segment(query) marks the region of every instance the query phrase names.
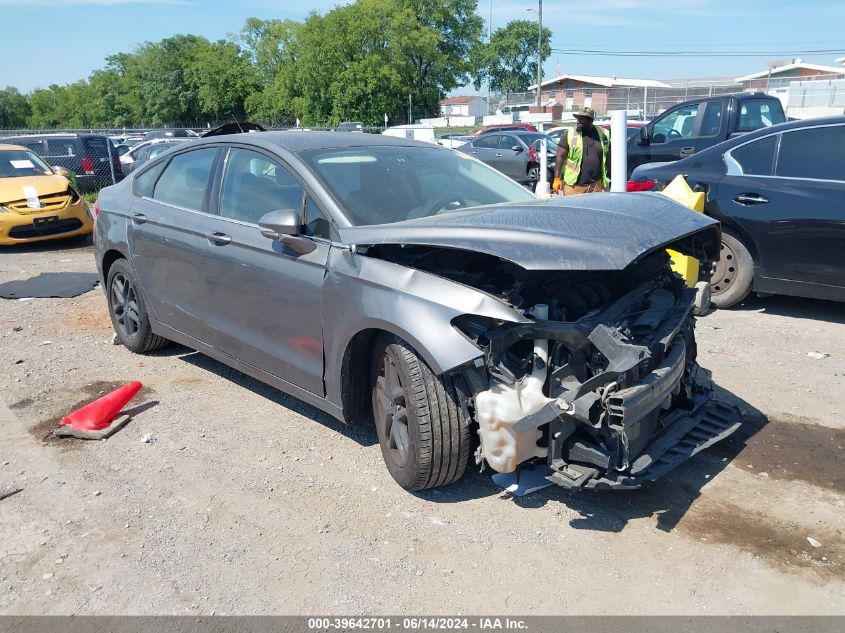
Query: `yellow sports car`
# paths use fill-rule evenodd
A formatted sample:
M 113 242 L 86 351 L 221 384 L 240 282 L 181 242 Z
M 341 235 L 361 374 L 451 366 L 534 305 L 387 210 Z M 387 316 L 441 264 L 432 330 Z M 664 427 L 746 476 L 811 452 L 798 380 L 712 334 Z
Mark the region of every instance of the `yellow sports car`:
M 21 146 L 0 144 L 0 245 L 6 245 L 86 235 L 93 231 L 93 223 L 86 204 L 72 187 L 68 179 L 69 173 L 62 168 L 52 168 L 30 150 Z

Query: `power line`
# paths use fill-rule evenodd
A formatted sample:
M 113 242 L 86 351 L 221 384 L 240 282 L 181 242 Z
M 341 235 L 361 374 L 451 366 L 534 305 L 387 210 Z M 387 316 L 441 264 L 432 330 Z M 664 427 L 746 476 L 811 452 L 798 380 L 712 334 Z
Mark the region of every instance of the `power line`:
M 551 47 L 552 53 L 571 55 L 581 55 L 623 57 L 668 57 L 685 56 L 708 57 L 748 57 L 775 56 L 790 57 L 796 55 L 807 55 L 838 54 L 845 53 L 845 49 L 840 48 L 832 49 L 820 49 L 789 51 L 667 51 L 616 51 L 596 49 L 568 49 Z

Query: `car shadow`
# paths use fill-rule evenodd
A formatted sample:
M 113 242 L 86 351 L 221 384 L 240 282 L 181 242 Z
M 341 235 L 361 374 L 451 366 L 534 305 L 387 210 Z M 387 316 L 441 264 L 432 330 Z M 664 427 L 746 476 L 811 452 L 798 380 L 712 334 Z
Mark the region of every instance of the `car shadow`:
M 0 255 L 5 254 L 25 254 L 60 251 L 71 251 L 84 249 L 93 247 L 93 233 L 85 236 L 74 237 L 43 241 L 0 246 Z
M 728 309 L 734 311 L 758 311 L 772 315 L 825 321 L 830 323 L 845 324 L 845 311 L 841 302 L 786 296 L 767 296 L 761 297 L 752 295 L 741 303 Z
M 672 531 L 702 493 L 704 487 L 732 462 L 743 450 L 748 439 L 760 432 L 768 422 L 767 416 L 734 394 L 715 386 L 715 397 L 724 402 L 737 406 L 743 414 L 743 424 L 733 435 L 689 460 L 664 477 L 635 490 L 567 490 L 555 485 L 518 498 L 492 483 L 491 471 L 467 473 L 463 480 L 451 486 L 417 493 L 419 498 L 438 503 L 456 503 L 478 498 L 499 495 L 501 499 L 527 509 L 540 509 L 551 503 L 559 503 L 578 515 L 569 521 L 571 528 L 616 533 L 623 531 L 631 520 L 656 517 L 656 528 L 668 532 Z
M 198 368 L 217 375 L 274 403 L 295 412 L 347 437 L 364 447 L 373 446 L 379 442 L 373 425 L 345 424 L 319 409 L 226 365 L 203 354 L 178 345 L 180 350 L 173 354 L 181 360 Z M 163 352 L 170 348 L 164 348 Z

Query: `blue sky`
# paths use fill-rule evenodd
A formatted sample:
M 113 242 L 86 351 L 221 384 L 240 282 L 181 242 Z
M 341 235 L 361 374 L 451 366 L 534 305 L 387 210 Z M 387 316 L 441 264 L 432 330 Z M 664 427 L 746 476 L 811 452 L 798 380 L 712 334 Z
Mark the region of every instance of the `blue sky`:
M 93 70 L 103 65 L 106 55 L 131 50 L 142 41 L 153 41 L 178 33 L 192 33 L 218 40 L 238 31 L 247 17 L 300 19 L 312 10 L 323 12 L 342 2 L 335 0 L 314 0 L 302 2 L 259 0 L 236 2 L 221 0 L 0 0 L 0 61 L 0 86 L 13 85 L 25 92 L 54 83 L 68 83 L 86 77 Z M 845 51 L 845 2 L 810 0 L 593 0 L 545 0 L 544 23 L 552 29 L 555 48 L 611 48 L 615 50 L 783 51 L 836 48 Z M 738 76 L 766 68 L 767 62 L 787 58 L 783 54 L 748 57 L 664 57 L 654 58 L 579 56 L 554 53 L 544 66 L 545 77 L 554 76 L 558 67 L 563 72 L 657 79 L 714 76 Z M 525 9 L 537 6 L 537 0 L 493 0 L 493 29 L 512 19 L 537 18 Z M 802 55 L 803 60 L 831 66 L 837 55 Z M 486 21 L 490 11 L 490 0 L 479 0 L 479 11 Z

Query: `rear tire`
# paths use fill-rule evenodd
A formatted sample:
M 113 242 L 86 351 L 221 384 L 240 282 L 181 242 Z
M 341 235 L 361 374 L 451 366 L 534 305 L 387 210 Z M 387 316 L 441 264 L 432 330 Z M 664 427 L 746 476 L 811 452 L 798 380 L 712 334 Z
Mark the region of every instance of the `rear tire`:
M 119 259 L 110 266 L 107 281 L 106 294 L 112 324 L 119 341 L 130 351 L 142 354 L 160 349 L 168 345 L 170 341 L 152 332 L 144 300 L 127 260 Z
M 741 241 L 729 233 L 723 232 L 720 256 L 720 260 L 715 264 L 710 283 L 712 292 L 711 302 L 718 308 L 729 308 L 741 302 L 750 293 L 754 277 L 755 266 L 751 254 Z
M 431 370 L 409 345 L 400 338 L 391 336 L 384 339 L 376 346 L 372 364 L 372 402 L 375 422 L 382 454 L 388 470 L 397 483 L 406 490 L 413 491 L 445 485 L 455 482 L 463 476 L 469 458 L 470 442 L 470 429 L 465 423 L 452 378 L 435 376 Z

